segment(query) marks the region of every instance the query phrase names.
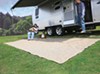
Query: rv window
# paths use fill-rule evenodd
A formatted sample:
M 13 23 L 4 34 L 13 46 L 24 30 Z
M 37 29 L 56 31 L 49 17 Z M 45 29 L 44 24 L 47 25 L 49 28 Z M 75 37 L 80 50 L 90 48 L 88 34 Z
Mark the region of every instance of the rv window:
M 35 13 L 35 17 L 38 18 L 39 18 L 39 8 L 36 8 Z
M 100 4 L 100 0 L 99 2 L 96 3 L 99 4 Z
M 56 10 L 60 9 L 60 6 L 55 7 L 55 11 Z

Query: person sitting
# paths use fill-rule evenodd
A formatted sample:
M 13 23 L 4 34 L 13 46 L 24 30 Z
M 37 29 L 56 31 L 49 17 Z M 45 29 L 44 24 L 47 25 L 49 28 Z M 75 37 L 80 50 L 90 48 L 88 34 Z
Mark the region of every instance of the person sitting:
M 34 24 L 30 29 L 29 27 L 28 34 L 28 40 L 33 40 L 34 38 L 35 33 L 38 33 L 38 28 L 37 24 Z
M 35 33 L 36 33 L 37 35 L 38 31 L 39 28 L 37 24 L 34 24 Z

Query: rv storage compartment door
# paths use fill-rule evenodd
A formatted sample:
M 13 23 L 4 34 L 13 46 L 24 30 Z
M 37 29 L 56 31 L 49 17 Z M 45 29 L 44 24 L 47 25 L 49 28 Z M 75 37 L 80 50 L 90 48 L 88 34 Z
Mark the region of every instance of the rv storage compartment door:
M 74 10 L 73 1 L 71 0 L 67 0 L 69 1 L 64 2 L 64 25 L 69 26 L 72 24 L 74 24 Z
M 91 0 L 92 9 L 93 19 L 94 22 L 100 22 L 100 0 Z

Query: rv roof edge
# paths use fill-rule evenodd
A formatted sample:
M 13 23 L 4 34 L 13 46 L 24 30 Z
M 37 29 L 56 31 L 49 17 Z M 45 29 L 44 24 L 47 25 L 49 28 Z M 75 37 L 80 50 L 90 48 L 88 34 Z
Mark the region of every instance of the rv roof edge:
M 37 5 L 38 6 L 39 6 L 49 1 L 50 0 L 46 0 Z
M 10 9 L 14 9 L 18 7 L 24 7 L 35 6 L 39 6 L 49 1 L 50 0 L 38 0 L 40 1 L 34 0 L 20 0 Z
M 11 8 L 11 10 L 15 8 L 17 5 L 18 4 L 20 3 L 20 0 Z

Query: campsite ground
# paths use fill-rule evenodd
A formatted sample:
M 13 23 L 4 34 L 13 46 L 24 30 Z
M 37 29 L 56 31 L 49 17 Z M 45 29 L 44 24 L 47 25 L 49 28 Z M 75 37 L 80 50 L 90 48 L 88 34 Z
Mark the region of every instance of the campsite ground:
M 97 42 L 93 45 L 85 49 L 85 51 L 84 51 L 80 54 L 79 54 L 68 61 L 62 64 L 58 64 L 52 61 L 47 60 L 43 58 L 41 58 L 39 57 L 26 52 L 13 47 L 9 46 L 3 43 L 15 41 L 21 39 L 25 38 L 28 36 L 26 35 L 20 35 L 18 36 L 8 36 L 0 37 L 0 74 L 99 74 L 100 72 L 100 52 L 99 54 L 100 50 L 100 41 Z M 61 38 L 77 37 L 96 38 L 100 38 L 100 36 L 97 32 L 96 34 L 87 34 L 83 35 L 77 34 L 71 34 L 60 37 Z M 55 37 L 51 37 L 51 38 L 55 38 L 58 36 L 53 36 Z

